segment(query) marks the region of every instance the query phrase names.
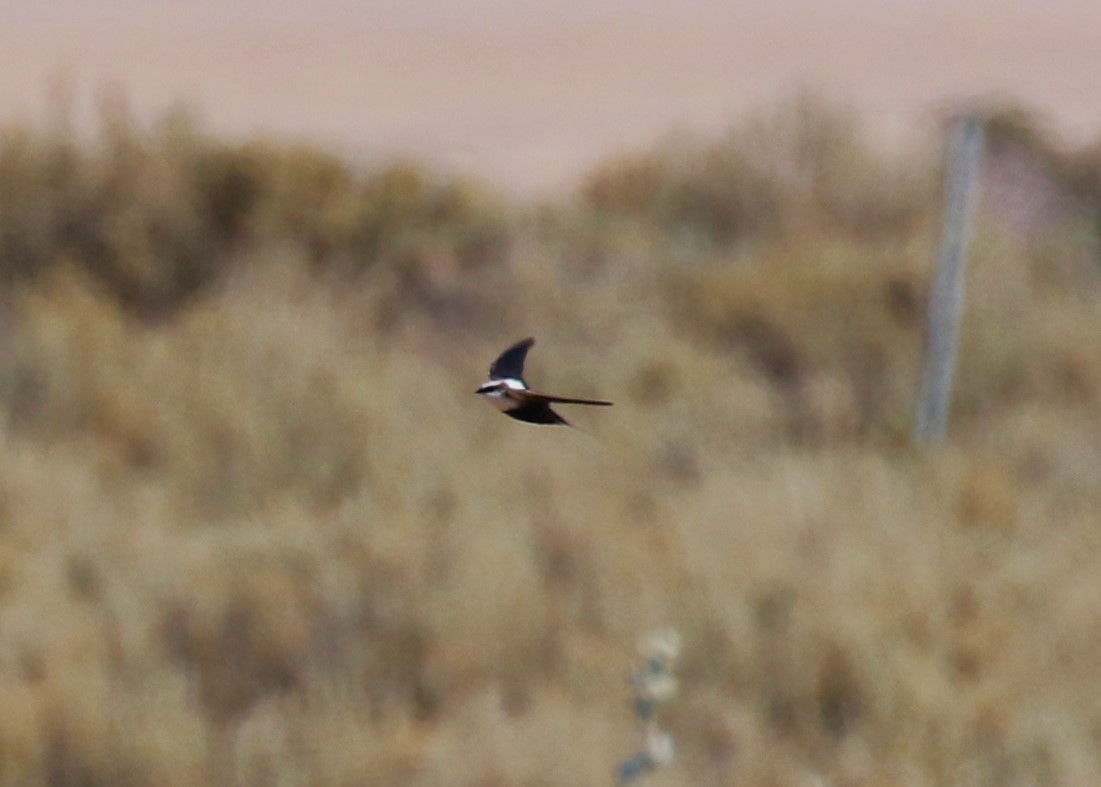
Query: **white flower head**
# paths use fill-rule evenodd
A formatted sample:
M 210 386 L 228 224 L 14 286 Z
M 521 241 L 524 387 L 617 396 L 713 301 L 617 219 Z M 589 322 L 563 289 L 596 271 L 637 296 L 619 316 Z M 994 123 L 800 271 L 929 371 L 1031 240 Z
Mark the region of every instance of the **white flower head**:
M 662 703 L 666 702 L 674 697 L 679 686 L 677 678 L 664 670 L 647 669 L 638 672 L 634 675 L 633 682 L 640 699 L 654 703 Z
M 655 725 L 650 725 L 647 731 L 645 753 L 650 762 L 657 766 L 668 766 L 673 762 L 675 755 L 675 748 L 672 735 L 662 730 Z
M 657 661 L 666 665 L 672 665 L 678 658 L 682 648 L 682 637 L 675 629 L 668 628 L 651 632 L 640 642 L 640 653 L 645 659 Z

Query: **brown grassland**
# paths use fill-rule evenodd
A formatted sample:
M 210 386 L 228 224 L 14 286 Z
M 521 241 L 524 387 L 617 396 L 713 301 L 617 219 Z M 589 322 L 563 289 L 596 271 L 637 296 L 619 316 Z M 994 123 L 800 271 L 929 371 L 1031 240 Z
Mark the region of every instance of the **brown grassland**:
M 645 778 L 656 785 L 1095 785 L 1101 783 L 1101 392 L 1101 147 L 1065 151 L 1023 112 L 999 111 L 992 117 L 950 441 L 926 452 L 909 444 L 941 195 L 937 149 L 878 153 L 847 110 L 805 98 L 707 139 L 685 137 L 605 163 L 565 197 L 529 204 L 401 162 L 366 172 L 320 150 L 269 141 L 232 143 L 207 136 L 182 113 L 145 128 L 111 103 L 95 139 L 78 138 L 63 117 L 0 135 L 0 785 L 610 785 L 617 764 L 639 747 L 627 676 L 640 635 L 670 625 L 684 637 L 679 696 L 662 712 L 679 748 L 676 763 Z M 528 370 L 540 387 L 615 399 L 614 409 L 572 413 L 579 430 L 534 428 L 497 416 L 472 395 L 494 353 L 529 332 L 541 338 Z

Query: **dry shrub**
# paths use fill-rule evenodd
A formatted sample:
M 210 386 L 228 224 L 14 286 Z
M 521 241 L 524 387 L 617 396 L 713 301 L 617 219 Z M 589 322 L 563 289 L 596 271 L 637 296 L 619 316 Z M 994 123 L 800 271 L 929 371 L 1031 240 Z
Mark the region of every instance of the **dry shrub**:
M 863 148 L 849 118 L 804 105 L 782 120 L 742 126 L 687 168 L 660 150 L 628 174 L 595 174 L 586 197 L 517 212 L 492 193 L 403 164 L 365 174 L 316 149 L 210 141 L 178 118 L 146 133 L 122 122 L 89 148 L 70 138 L 11 131 L 1 146 L 0 246 L 6 276 L 22 280 L 0 302 L 0 690 L 9 712 L 0 723 L 0 782 L 15 784 L 589 784 L 612 780 L 615 765 L 636 743 L 627 678 L 639 634 L 672 623 L 684 636 L 680 691 L 666 718 L 681 755 L 653 784 L 1089 784 L 1101 781 L 1095 738 L 1101 706 L 1087 688 L 1096 672 L 1101 427 L 1095 414 L 1100 374 L 1095 296 L 1086 268 L 1068 264 L 1040 277 L 1045 261 L 1089 251 L 1074 238 L 1021 243 L 987 216 L 978 235 L 950 445 L 922 455 L 907 448 L 936 213 L 930 191 Z M 572 412 L 578 430 L 524 428 L 489 410 L 472 395 L 495 351 L 528 332 L 540 336 L 528 375 L 541 388 L 615 399 L 615 408 Z M 171 273 L 205 243 L 215 247 L 213 267 Z M 1071 211 L 1059 221 L 1087 237 L 1089 213 Z M 187 295 L 179 283 L 211 275 Z
M 735 259 L 690 273 L 678 271 L 669 275 L 676 324 L 690 335 L 737 359 L 746 372 L 770 383 L 784 412 L 776 426 L 796 440 L 815 442 L 879 436 L 894 441 L 904 436 L 913 407 L 914 385 L 919 362 L 924 296 L 915 249 L 890 245 L 863 247 L 825 236 L 811 249 L 800 243 L 779 244 L 746 260 Z
M 14 127 L 0 133 L 0 178 L 7 184 L 0 198 L 0 277 L 9 282 L 33 281 L 61 265 L 85 271 L 129 312 L 150 319 L 169 314 L 218 283 L 244 256 L 282 246 L 308 258 L 315 270 L 357 275 L 380 263 L 397 270 L 407 290 L 426 290 L 447 268 L 462 272 L 502 260 L 507 247 L 509 218 L 500 200 L 474 183 L 435 177 L 414 164 L 392 164 L 376 172 L 361 172 L 337 157 L 314 148 L 262 142 L 228 143 L 206 136 L 186 112 L 176 112 L 147 128 L 133 120 L 123 100 L 103 101 L 97 135 L 87 144 L 67 125 L 45 131 Z M 420 299 L 431 301 L 433 293 L 420 292 Z
M 678 138 L 652 151 L 618 159 L 591 174 L 583 189 L 584 199 L 600 214 L 634 218 L 639 224 L 691 242 L 728 247 L 732 244 L 796 232 L 836 228 L 858 237 L 894 236 L 906 232 L 923 217 L 924 183 L 913 163 L 892 161 L 865 142 L 851 111 L 806 95 L 779 107 L 773 114 L 716 139 Z

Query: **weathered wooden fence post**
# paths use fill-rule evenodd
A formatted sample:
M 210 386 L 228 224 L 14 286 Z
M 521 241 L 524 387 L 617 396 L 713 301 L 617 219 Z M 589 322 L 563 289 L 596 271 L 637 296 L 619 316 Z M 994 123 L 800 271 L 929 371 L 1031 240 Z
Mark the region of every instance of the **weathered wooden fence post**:
M 942 440 L 946 436 L 949 409 L 964 301 L 966 260 L 978 192 L 978 182 L 984 135 L 984 122 L 980 115 L 968 115 L 957 120 L 947 163 L 941 239 L 937 271 L 930 302 L 923 377 L 919 397 L 914 436 L 917 443 L 930 443 Z

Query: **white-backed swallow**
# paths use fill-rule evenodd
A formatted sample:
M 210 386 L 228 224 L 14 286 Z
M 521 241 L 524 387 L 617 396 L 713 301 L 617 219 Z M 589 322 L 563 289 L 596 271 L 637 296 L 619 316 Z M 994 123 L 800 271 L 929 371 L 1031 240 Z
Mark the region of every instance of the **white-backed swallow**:
M 485 397 L 495 407 L 510 417 L 523 422 L 544 425 L 571 425 L 550 407 L 551 403 L 599 406 L 611 406 L 612 402 L 607 401 L 555 396 L 530 390 L 523 378 L 523 368 L 527 353 L 536 340 L 529 337 L 508 348 L 494 361 L 489 370 L 489 380 L 477 389 L 476 393 Z

